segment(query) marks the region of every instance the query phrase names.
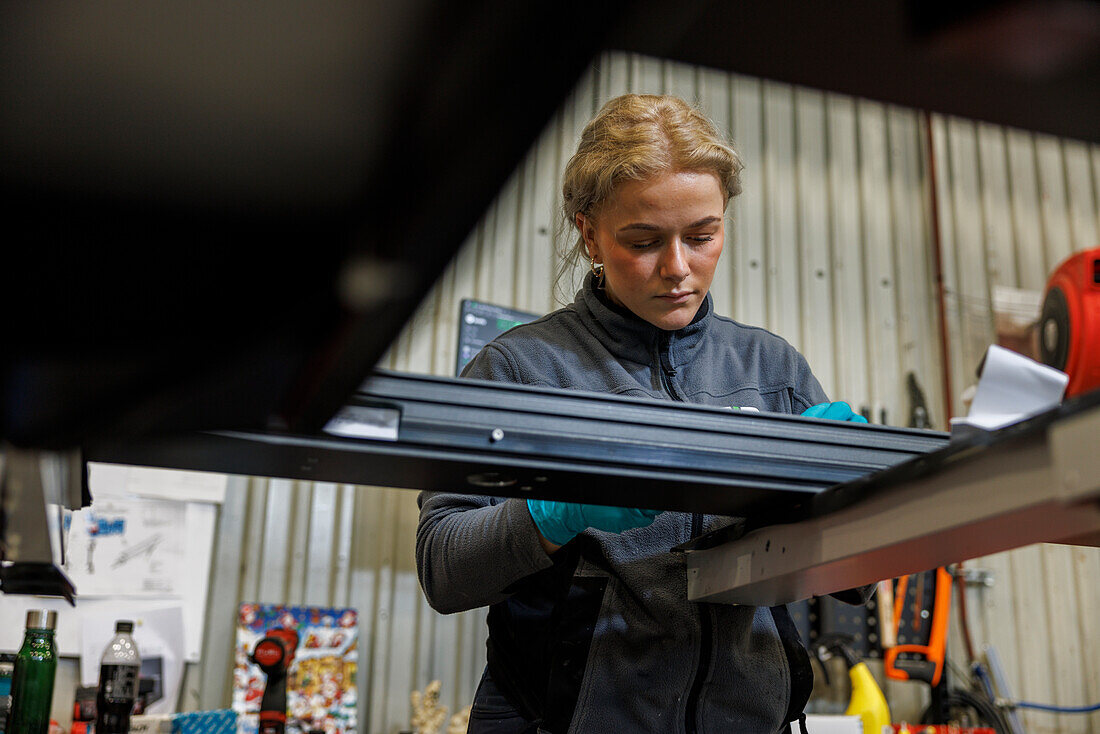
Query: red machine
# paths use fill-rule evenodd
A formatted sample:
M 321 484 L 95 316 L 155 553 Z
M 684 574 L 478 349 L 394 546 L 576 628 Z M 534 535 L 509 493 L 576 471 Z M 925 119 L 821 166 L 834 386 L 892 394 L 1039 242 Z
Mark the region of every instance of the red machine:
M 1065 397 L 1072 397 L 1100 387 L 1100 247 L 1077 253 L 1061 263 L 1048 280 L 1039 327 L 1040 356 L 1043 363 L 1065 372 L 1070 376 Z
M 996 734 L 995 729 L 984 727 L 961 727 L 949 725 L 921 725 L 891 724 L 892 730 L 896 734 Z

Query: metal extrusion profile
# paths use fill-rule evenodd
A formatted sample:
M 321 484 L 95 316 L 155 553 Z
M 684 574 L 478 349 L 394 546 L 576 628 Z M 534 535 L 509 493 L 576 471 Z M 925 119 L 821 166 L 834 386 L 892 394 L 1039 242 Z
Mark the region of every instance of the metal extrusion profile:
M 822 490 L 896 465 L 947 445 L 947 433 L 830 421 L 574 391 L 469 380 L 379 372 L 371 377 L 327 426 L 325 435 L 304 436 L 277 432 L 204 432 L 146 442 L 87 447 L 88 460 L 314 480 L 504 496 L 526 496 L 718 514 L 768 516 L 772 511 L 789 516 Z

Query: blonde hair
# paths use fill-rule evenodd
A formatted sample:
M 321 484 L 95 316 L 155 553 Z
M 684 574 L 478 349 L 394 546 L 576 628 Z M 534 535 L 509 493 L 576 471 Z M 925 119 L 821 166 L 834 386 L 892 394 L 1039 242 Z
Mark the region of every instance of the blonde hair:
M 563 235 L 575 227 L 576 213 L 594 217 L 622 180 L 642 180 L 665 172 L 684 171 L 715 174 L 723 191 L 725 205 L 741 192 L 740 174 L 743 167 L 740 157 L 706 116 L 683 100 L 671 95 L 627 94 L 609 100 L 583 130 L 577 149 L 563 172 L 561 222 L 563 249 L 556 283 L 559 287 L 562 276 L 588 257 L 582 236 L 571 242 Z

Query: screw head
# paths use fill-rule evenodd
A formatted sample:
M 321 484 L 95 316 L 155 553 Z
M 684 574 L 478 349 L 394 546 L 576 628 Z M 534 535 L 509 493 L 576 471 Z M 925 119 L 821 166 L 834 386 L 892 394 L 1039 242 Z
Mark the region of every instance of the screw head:
M 490 437 L 492 442 L 498 442 L 503 440 L 505 434 L 502 429 L 497 428 L 492 430 Z

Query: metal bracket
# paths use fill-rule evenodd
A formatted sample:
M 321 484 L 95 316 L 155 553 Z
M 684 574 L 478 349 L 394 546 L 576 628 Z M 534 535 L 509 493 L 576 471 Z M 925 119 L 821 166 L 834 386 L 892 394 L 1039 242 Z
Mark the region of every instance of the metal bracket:
M 958 576 L 961 576 L 965 584 L 969 586 L 977 586 L 989 588 L 993 588 L 995 581 L 995 576 L 994 572 L 988 569 L 963 567 L 956 572 Z
M 81 506 L 83 482 L 83 462 L 79 451 L 55 452 L 23 450 L 5 444 L 0 461 L 0 545 L 4 553 L 4 562 L 0 570 L 0 588 L 6 593 L 21 593 L 64 596 L 71 602 L 74 588 L 60 568 L 64 563 L 67 537 L 64 525 L 64 512 Z
M 879 484 L 851 504 L 797 523 L 762 527 L 732 542 L 687 552 L 689 598 L 699 601 L 761 605 L 773 605 L 831 593 L 1038 542 L 1100 545 L 1100 502 L 1091 499 L 1100 493 L 1100 452 L 1096 452 L 1096 436 L 1100 434 L 1100 405 L 1093 399 L 989 436 L 985 445 L 974 444 L 968 451 L 954 454 L 934 469 Z

